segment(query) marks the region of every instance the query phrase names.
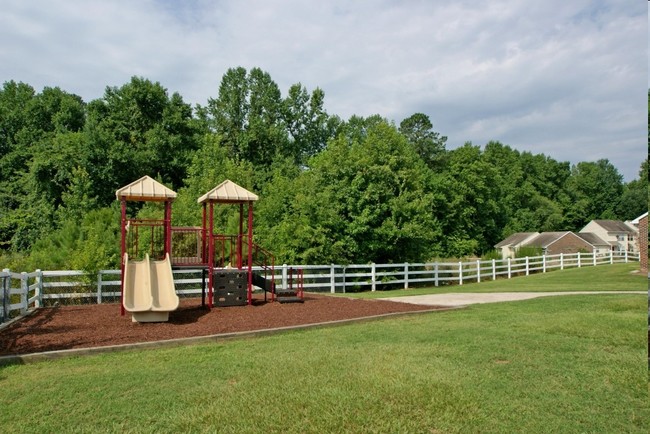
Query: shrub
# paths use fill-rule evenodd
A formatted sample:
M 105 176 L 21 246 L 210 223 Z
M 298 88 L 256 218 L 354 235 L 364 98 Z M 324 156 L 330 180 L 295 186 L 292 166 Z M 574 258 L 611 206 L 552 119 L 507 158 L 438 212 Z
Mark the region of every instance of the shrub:
M 543 248 L 535 246 L 522 246 L 516 250 L 515 254 L 515 258 L 533 257 L 542 256 L 543 254 Z

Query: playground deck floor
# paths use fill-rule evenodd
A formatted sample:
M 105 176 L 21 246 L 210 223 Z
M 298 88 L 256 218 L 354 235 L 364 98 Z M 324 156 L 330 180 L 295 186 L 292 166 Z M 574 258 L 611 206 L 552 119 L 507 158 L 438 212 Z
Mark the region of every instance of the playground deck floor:
M 171 313 L 167 323 L 133 323 L 129 313 L 121 317 L 119 304 L 115 303 L 95 305 L 72 305 L 40 308 L 30 315 L 0 330 L 0 356 L 21 355 L 53 351 L 110 346 L 261 330 L 321 323 L 397 313 L 437 309 L 437 307 L 380 300 L 367 300 L 306 294 L 304 303 L 291 304 L 267 303 L 257 298 L 253 306 L 221 307 L 210 310 L 201 307 L 201 299 L 182 299 L 179 309 Z

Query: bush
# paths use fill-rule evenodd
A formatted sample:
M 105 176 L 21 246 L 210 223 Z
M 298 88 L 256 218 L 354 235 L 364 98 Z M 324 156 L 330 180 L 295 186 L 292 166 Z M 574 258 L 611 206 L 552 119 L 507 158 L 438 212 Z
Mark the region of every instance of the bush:
M 502 258 L 501 252 L 495 249 L 490 251 L 489 251 L 482 255 L 481 259 L 482 261 L 501 260 Z
M 543 248 L 535 246 L 522 246 L 516 250 L 515 254 L 515 258 L 533 257 L 542 256 L 543 254 Z

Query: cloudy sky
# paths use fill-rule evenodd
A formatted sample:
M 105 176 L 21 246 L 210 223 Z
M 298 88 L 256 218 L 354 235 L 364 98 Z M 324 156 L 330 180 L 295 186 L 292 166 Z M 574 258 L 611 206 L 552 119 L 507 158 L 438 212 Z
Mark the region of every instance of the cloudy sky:
M 135 75 L 159 82 L 171 92 L 179 92 L 188 103 L 205 104 L 209 97 L 216 97 L 221 77 L 231 66 L 258 67 L 268 72 L 285 95 L 290 85 L 300 81 L 310 91 L 317 87 L 324 89 L 327 111 L 346 119 L 353 114 L 364 116 L 379 114 L 397 123 L 418 111 L 429 115 L 435 130 L 447 136 L 450 150 L 468 141 L 481 146 L 494 139 L 520 150 L 546 154 L 557 160 L 575 162 L 609 158 L 628 182 L 637 177 L 640 164 L 646 154 L 648 67 L 648 8 L 641 0 L 491 0 L 487 2 L 459 0 L 0 0 L 0 82 L 11 80 L 26 82 L 40 92 L 44 86 L 58 86 L 89 101 L 103 96 L 105 86 L 122 86 Z

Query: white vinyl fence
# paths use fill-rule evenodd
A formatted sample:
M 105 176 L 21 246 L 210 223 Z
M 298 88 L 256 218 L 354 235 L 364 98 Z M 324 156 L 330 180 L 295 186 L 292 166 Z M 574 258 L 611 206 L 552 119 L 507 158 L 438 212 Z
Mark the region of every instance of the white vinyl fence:
M 600 256 L 585 253 L 552 255 L 501 260 L 419 263 L 344 265 L 312 265 L 296 266 L 284 265 L 276 267 L 274 279 L 278 287 L 285 288 L 291 284 L 292 269 L 304 269 L 304 287 L 306 291 L 338 293 L 432 286 L 470 283 L 546 272 L 551 270 L 638 261 L 638 254 L 612 252 L 608 255 Z M 5 268 L 0 274 L 0 324 L 25 313 L 31 309 L 54 304 L 120 302 L 120 270 L 102 270 L 95 277 L 80 271 L 36 271 L 32 273 L 15 273 Z M 178 269 L 173 271 L 175 279 L 176 291 L 180 296 L 200 296 L 207 279 L 202 269 Z

